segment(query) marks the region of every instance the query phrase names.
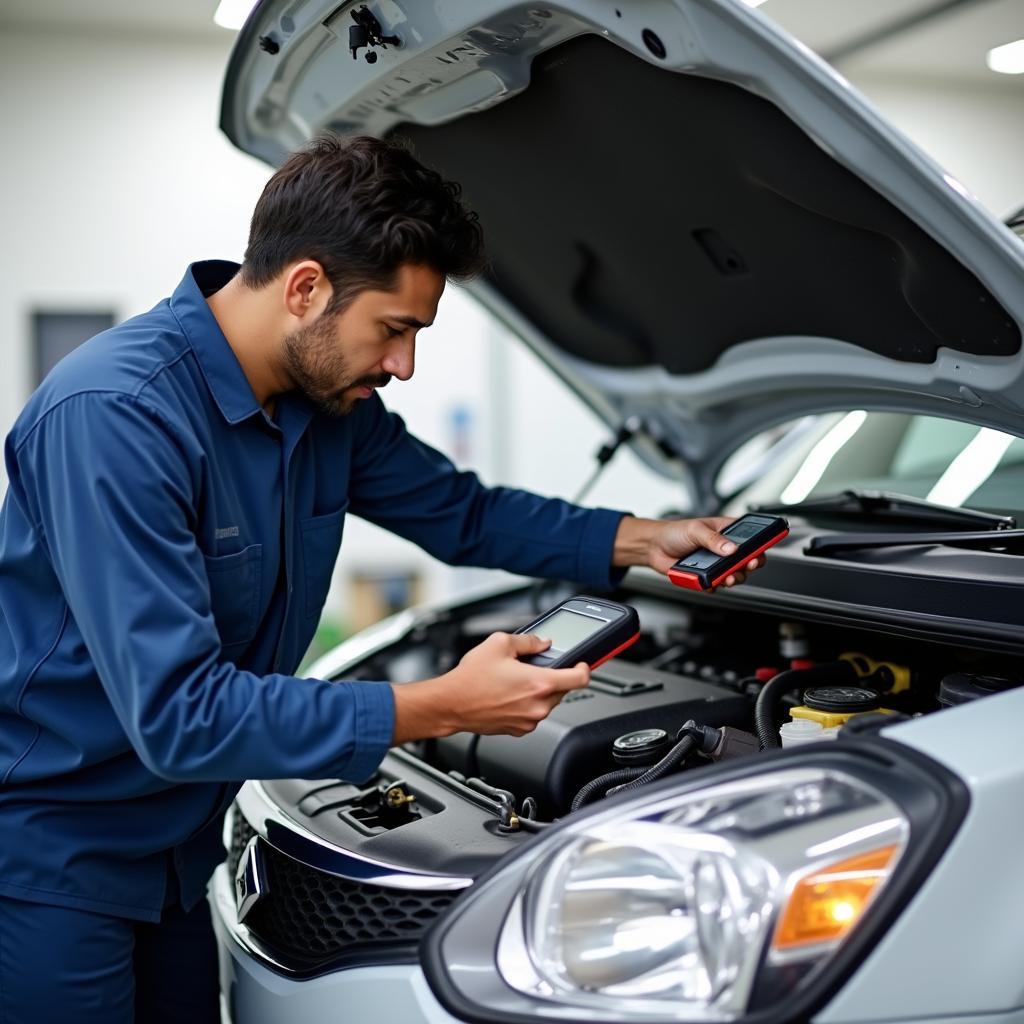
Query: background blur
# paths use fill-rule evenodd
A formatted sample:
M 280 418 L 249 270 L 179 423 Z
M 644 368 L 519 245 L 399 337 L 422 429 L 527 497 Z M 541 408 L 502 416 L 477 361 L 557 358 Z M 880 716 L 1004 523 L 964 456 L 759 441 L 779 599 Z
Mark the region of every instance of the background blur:
M 6 128 L 0 177 L 0 426 L 5 434 L 42 375 L 68 349 L 104 327 L 147 309 L 173 290 L 190 261 L 207 258 L 242 259 L 251 210 L 271 170 L 234 150 L 218 130 L 221 79 L 236 34 L 213 23 L 217 0 L 0 0 L 0 121 Z M 892 121 L 1001 217 L 1024 204 L 1024 74 L 997 74 L 986 66 L 987 50 L 1024 37 L 1024 0 L 765 0 L 760 9 L 830 61 Z M 420 333 L 416 376 L 410 384 L 393 383 L 383 396 L 418 435 L 491 482 L 520 486 L 570 498 L 591 473 L 594 453 L 607 437 L 599 422 L 466 293 L 449 288 L 434 328 Z M 481 584 L 497 574 L 445 567 L 403 541 L 350 517 L 318 643 L 325 646 L 395 609 Z M 677 485 L 653 476 L 628 450 L 619 453 L 587 501 L 651 515 L 687 504 Z

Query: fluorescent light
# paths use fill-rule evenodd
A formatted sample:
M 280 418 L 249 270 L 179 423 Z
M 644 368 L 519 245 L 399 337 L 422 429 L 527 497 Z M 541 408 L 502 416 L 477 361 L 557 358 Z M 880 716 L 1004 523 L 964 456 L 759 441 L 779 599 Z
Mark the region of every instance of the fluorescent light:
M 767 1 L 765 0 L 742 0 L 746 5 L 750 7 L 757 7 L 761 5 Z
M 214 20 L 216 24 L 224 28 L 237 31 L 242 27 L 255 5 L 257 0 L 221 0 L 214 15 Z
M 996 47 L 988 51 L 986 58 L 987 65 L 992 71 L 1007 74 L 1024 74 L 1024 38 Z
M 1012 435 L 988 428 L 982 428 L 950 464 L 927 496 L 927 500 L 950 506 L 959 507 L 990 477 L 1014 439 Z
M 797 503 L 805 499 L 821 479 L 832 460 L 842 447 L 849 441 L 865 422 L 867 415 L 866 411 L 858 410 L 849 413 L 825 434 L 810 451 L 794 477 L 780 496 L 783 503 L 790 504 Z

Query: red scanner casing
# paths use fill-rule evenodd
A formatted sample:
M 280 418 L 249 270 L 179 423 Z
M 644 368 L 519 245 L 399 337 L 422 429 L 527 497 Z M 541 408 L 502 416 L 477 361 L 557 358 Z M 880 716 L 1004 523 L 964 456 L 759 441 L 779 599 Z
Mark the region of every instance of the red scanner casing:
M 731 555 L 717 556 L 715 562 L 706 569 L 688 569 L 683 563 L 701 552 L 696 552 L 672 566 L 667 574 L 672 583 L 683 588 L 699 591 L 711 590 L 744 565 L 786 537 L 789 532 L 789 523 L 781 517 L 755 515 L 741 517 L 723 531 L 723 535 L 729 536 L 730 531 L 751 520 L 765 520 L 764 527 L 756 535 L 738 543 L 737 550 Z

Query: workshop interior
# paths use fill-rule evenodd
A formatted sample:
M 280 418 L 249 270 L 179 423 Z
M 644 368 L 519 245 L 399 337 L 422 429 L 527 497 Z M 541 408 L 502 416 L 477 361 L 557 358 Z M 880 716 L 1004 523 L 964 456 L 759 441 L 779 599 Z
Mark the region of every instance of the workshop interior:
M 1024 6 L 1019 0 L 563 0 L 559 3 L 271 0 L 256 3 L 9 0 L 0 8 L 0 102 L 11 137 L 1 201 L 8 240 L 0 289 L 7 366 L 0 401 L 7 428 L 44 375 L 83 340 L 152 305 L 192 258 L 240 258 L 252 206 L 275 166 L 321 131 L 395 138 L 461 186 L 483 223 L 490 263 L 479 282 L 447 288 L 435 324 L 421 336 L 416 377 L 382 396 L 416 434 L 486 481 L 650 517 L 729 516 L 736 555 L 697 550 L 666 570 L 632 569 L 606 590 L 440 563 L 406 541 L 350 516 L 322 617 L 299 676 L 403 684 L 443 675 L 494 632 L 536 633 L 554 640 L 535 665 L 590 665 L 590 678 L 525 736 L 458 733 L 394 746 L 369 779 L 246 779 L 223 823 L 225 857 L 208 890 L 219 945 L 222 1021 L 606 1022 L 854 1021 L 1024 1020 L 1019 929 L 1024 700 Z M 724 581 L 758 556 L 767 563 L 735 588 Z

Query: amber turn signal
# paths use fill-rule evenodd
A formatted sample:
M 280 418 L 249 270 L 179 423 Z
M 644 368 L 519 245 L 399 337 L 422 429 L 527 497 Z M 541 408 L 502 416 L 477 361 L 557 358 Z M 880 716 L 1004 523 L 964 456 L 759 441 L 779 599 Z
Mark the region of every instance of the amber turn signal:
M 838 940 L 844 936 L 859 920 L 877 888 L 888 878 L 899 847 L 893 845 L 840 861 L 819 869 L 798 880 L 787 902 L 772 943 L 773 950 L 784 952 L 808 945 Z

